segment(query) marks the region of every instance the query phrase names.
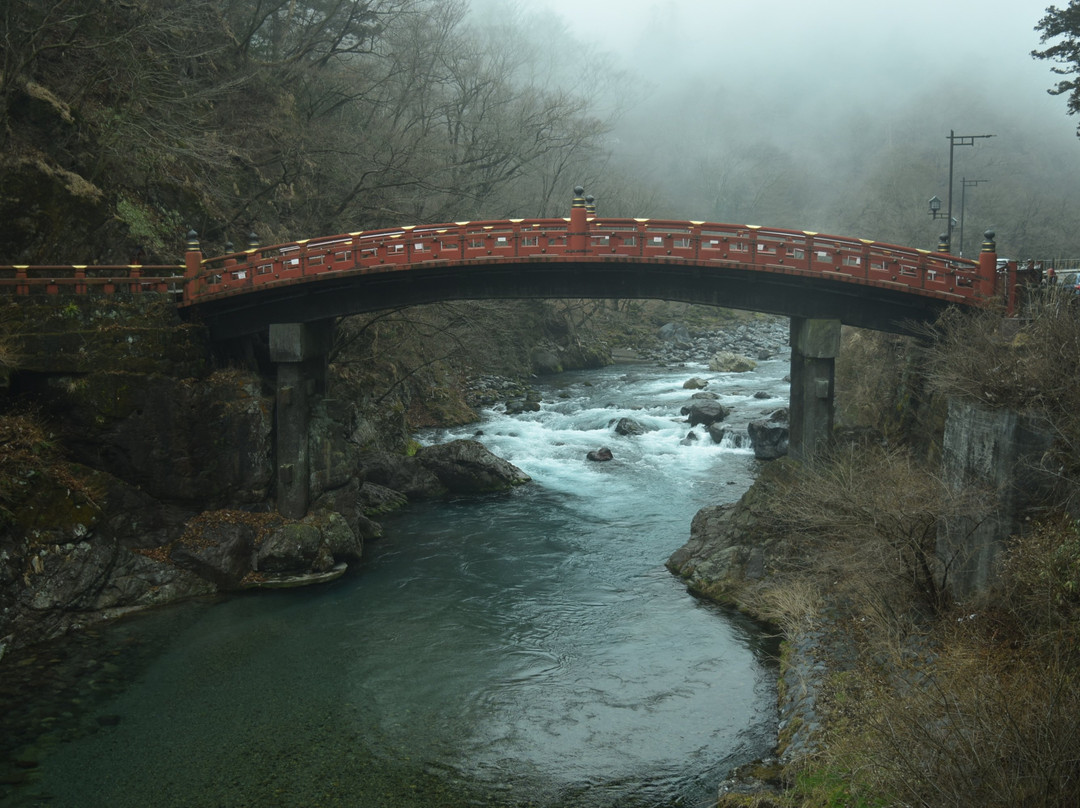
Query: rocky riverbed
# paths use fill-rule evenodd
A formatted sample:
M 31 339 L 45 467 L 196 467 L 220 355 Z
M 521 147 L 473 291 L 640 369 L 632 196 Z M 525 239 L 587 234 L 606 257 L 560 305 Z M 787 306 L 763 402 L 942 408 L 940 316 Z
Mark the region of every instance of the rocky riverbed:
M 716 354 L 726 352 L 740 354 L 759 361 L 771 358 L 782 352 L 789 343 L 789 323 L 785 318 L 757 317 L 751 320 L 721 329 L 690 330 L 687 326 L 675 322 L 664 325 L 659 331 L 659 340 L 656 346 L 640 351 L 644 358 L 668 364 L 691 362 L 709 363 Z

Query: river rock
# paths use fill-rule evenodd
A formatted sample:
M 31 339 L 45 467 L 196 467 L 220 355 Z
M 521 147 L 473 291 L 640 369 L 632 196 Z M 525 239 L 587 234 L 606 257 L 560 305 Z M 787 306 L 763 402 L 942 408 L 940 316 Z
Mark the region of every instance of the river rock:
M 330 512 L 307 516 L 299 522 L 287 522 L 269 529 L 261 539 L 253 555 L 252 570 L 273 575 L 304 576 L 313 573 L 325 573 L 335 568 L 337 564 L 358 561 L 362 558 L 363 540 L 356 534 L 341 514 Z
M 769 527 L 777 523 L 770 509 L 772 481 L 797 471 L 786 458 L 763 467 L 757 480 L 737 502 L 701 508 L 692 520 L 689 541 L 668 558 L 667 567 L 685 580 L 690 591 L 723 602 L 731 602 L 731 593 L 765 576 L 793 552 L 793 538 L 786 530 L 774 531 Z
M 692 389 L 701 390 L 708 386 L 708 381 L 699 377 L 694 377 L 684 382 L 683 387 L 685 389 Z
M 716 372 L 734 372 L 738 373 L 751 371 L 755 369 L 757 365 L 755 361 L 746 356 L 729 351 L 722 351 L 715 354 L 709 362 L 709 369 Z
M 314 502 L 310 509 L 313 514 L 318 514 L 325 518 L 337 517 L 341 518 L 354 536 L 361 542 L 382 537 L 382 528 L 378 523 L 369 518 L 366 511 L 365 496 L 362 492 L 365 486 L 355 479 L 350 479 L 346 484 L 331 491 L 327 491 Z M 385 489 L 380 489 L 403 503 L 407 501 L 401 494 Z
M 639 436 L 645 434 L 649 430 L 644 426 L 632 418 L 624 417 L 619 419 L 615 426 L 614 430 L 617 434 L 625 436 Z
M 507 490 L 530 481 L 530 477 L 514 465 L 490 452 L 484 445 L 472 440 L 462 439 L 439 445 L 425 447 L 417 451 L 415 459 L 436 477 L 446 493 L 463 494 L 473 494 Z
M 692 343 L 692 338 L 685 324 L 670 322 L 660 328 L 658 333 L 659 337 L 663 342 L 670 343 L 679 348 L 686 348 L 690 347 Z
M 308 572 L 325 572 L 333 567 L 333 558 L 323 539 L 322 532 L 314 525 L 300 522 L 284 524 L 272 530 L 255 552 L 252 567 L 255 571 L 274 574 L 300 574 Z
M 691 426 L 700 425 L 706 426 L 721 421 L 730 414 L 730 410 L 714 400 L 706 399 L 695 399 L 681 409 L 682 414 L 687 415 L 687 419 Z
M 786 455 L 788 450 L 789 430 L 788 425 L 770 421 L 760 420 L 751 422 L 747 426 L 748 435 L 756 458 L 760 460 L 772 460 Z
M 533 370 L 537 375 L 549 375 L 563 372 L 563 366 L 557 354 L 549 349 L 543 348 L 536 348 L 531 353 L 530 358 Z
M 610 449 L 606 447 L 602 447 L 602 448 L 588 452 L 586 456 L 586 460 L 597 462 L 613 461 L 613 455 Z
M 389 452 L 370 452 L 362 455 L 359 460 L 358 476 L 364 485 L 372 484 L 399 492 L 410 500 L 434 498 L 444 495 L 447 491 L 433 471 L 423 466 L 416 458 Z
M 335 563 L 360 561 L 363 554 L 363 537 L 357 534 L 340 514 L 332 512 L 306 516 L 305 521 L 309 520 L 320 529 L 325 546 Z M 379 530 L 381 536 L 381 527 L 377 526 Z
M 171 562 L 215 584 L 220 590 L 238 589 L 241 580 L 252 570 L 252 554 L 262 527 L 252 515 L 243 515 L 228 511 L 204 513 L 190 523 L 183 537 L 173 546 L 168 557 Z
M 532 411 L 539 411 L 541 408 L 539 401 L 531 401 L 527 399 L 511 399 L 506 402 L 505 407 L 506 414 L 511 415 L 519 414 L 523 412 Z
M 368 517 L 376 516 L 397 510 L 407 504 L 407 498 L 400 492 L 372 482 L 364 482 L 360 487 L 358 497 L 358 503 L 362 509 L 363 514 Z
M 680 445 L 689 446 L 696 444 L 700 440 L 698 435 L 694 431 L 690 431 L 685 437 L 685 438 L 680 441 Z
M 443 444 L 421 448 L 412 457 L 384 452 L 372 452 L 362 456 L 360 474 L 366 484 L 371 483 L 398 491 L 411 500 L 436 498 L 450 494 L 472 494 L 507 490 L 532 479 L 518 468 L 493 454 L 477 441 L 462 439 Z

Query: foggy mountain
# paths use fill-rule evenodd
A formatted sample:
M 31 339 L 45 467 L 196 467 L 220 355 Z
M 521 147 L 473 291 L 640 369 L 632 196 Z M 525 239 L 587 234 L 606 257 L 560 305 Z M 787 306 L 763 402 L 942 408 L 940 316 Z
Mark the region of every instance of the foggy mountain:
M 1071 225 L 1080 211 L 1080 143 L 1062 100 L 1046 93 L 1055 82 L 1048 65 L 1029 55 L 1040 43 L 1036 27 L 1047 5 L 1026 0 L 988 11 L 985 4 L 970 2 L 859 3 L 842 0 L 821 3 L 678 0 L 596 0 L 588 4 L 557 0 L 526 4 L 505 0 L 475 0 L 473 20 L 513 20 L 550 44 L 565 80 L 612 85 L 596 95 L 597 110 L 612 117 L 611 166 L 590 185 L 601 214 L 703 219 L 830 232 L 935 249 L 945 222 L 930 219 L 927 202 L 933 195 L 948 202 L 949 132 L 995 136 L 953 148 L 954 251 L 975 254 L 985 229 L 995 230 L 1002 255 L 1080 256 L 1080 241 Z M 964 244 L 958 243 L 963 198 Z

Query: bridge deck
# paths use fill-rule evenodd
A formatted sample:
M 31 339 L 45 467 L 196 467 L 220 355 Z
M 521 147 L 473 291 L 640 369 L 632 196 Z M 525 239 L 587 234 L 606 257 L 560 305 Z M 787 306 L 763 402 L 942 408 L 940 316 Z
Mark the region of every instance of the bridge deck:
M 222 336 L 253 332 L 270 322 L 303 321 L 442 299 L 536 297 L 649 297 L 698 302 L 798 316 L 829 316 L 853 324 L 901 331 L 904 319 L 926 319 L 950 304 L 976 305 L 994 297 L 994 272 L 981 263 L 949 255 L 861 239 L 774 228 L 692 221 L 588 218 L 576 207 L 569 218 L 459 222 L 355 232 L 250 249 L 205 259 L 194 242 L 183 266 L 0 266 L 0 294 L 83 294 L 152 291 L 173 293 L 179 307 L 203 318 Z

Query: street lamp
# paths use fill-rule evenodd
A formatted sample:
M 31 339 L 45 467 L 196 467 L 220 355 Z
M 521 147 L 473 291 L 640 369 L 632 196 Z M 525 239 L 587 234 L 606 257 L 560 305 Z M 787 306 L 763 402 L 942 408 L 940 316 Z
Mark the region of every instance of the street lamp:
M 963 258 L 964 234 L 964 223 L 966 199 L 966 188 L 976 186 L 982 183 L 988 182 L 988 180 L 970 180 L 966 178 L 962 178 L 962 191 L 960 215 L 959 252 L 959 256 Z
M 938 252 L 949 252 L 950 248 L 951 229 L 957 222 L 947 213 L 941 213 L 942 202 L 936 195 L 929 200 L 929 212 L 933 220 L 940 219 L 949 218 L 949 225 L 948 232 L 941 234 L 939 238 Z
M 949 181 L 947 223 L 946 243 L 951 246 L 951 235 L 954 222 L 952 217 L 953 205 L 953 184 L 954 150 L 956 146 L 973 146 L 976 139 L 990 138 L 996 135 L 956 135 L 951 129 L 948 138 L 950 142 L 949 159 Z

